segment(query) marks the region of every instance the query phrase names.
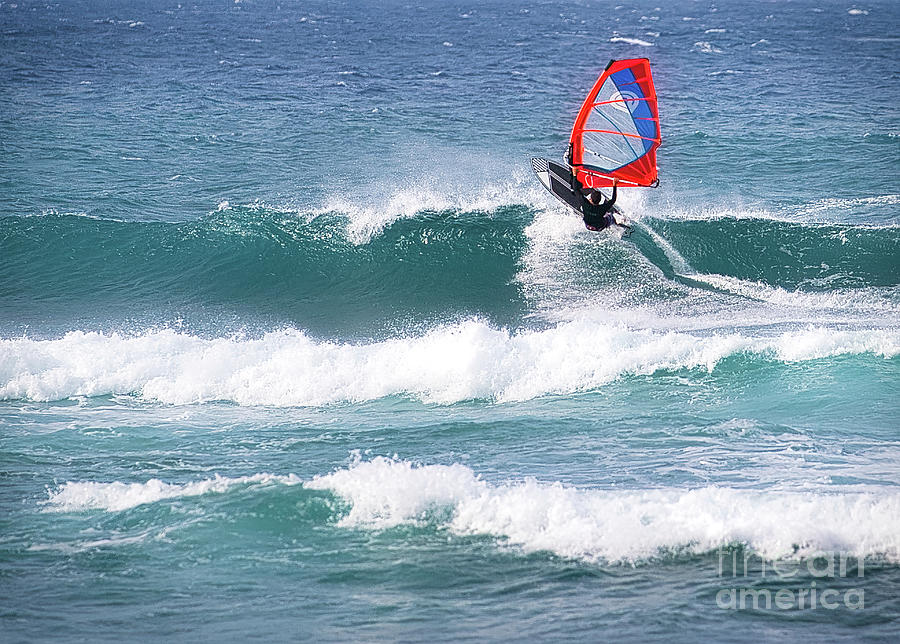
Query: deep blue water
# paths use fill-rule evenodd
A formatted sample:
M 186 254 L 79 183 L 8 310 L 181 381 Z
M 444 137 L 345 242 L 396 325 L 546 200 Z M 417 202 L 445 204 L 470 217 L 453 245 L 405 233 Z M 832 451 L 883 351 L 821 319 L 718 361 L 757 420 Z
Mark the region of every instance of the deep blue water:
M 369 640 L 894 641 L 900 629 L 900 219 L 900 7 L 894 2 L 478 2 L 242 2 L 0 2 L 0 629 L 4 641 Z M 622 191 L 621 206 L 637 226 L 632 236 L 589 232 L 542 189 L 530 171 L 529 156 L 561 157 L 580 102 L 610 58 L 649 57 L 661 116 L 660 188 Z

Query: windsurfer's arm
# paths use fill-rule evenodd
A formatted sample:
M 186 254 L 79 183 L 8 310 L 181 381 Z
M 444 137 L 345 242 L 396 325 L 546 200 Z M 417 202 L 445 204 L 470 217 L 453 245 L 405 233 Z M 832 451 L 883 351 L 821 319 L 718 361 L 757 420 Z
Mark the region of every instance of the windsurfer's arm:
M 618 179 L 613 179 L 613 189 L 611 197 L 609 201 L 610 206 L 611 205 L 615 203 L 617 198 L 617 189 Z
M 577 169 L 572 167 L 570 186 L 573 192 L 580 193 L 583 188 L 583 186 L 577 177 Z

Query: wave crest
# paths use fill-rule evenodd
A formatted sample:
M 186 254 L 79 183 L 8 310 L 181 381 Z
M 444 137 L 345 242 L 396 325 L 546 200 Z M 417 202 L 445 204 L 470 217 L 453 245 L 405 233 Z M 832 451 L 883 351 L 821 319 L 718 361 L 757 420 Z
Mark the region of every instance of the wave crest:
M 891 329 L 843 331 L 813 326 L 768 337 L 732 332 L 701 336 L 686 332 L 644 330 L 588 320 L 567 321 L 549 329 L 513 332 L 472 319 L 415 336 L 358 344 L 316 340 L 293 328 L 270 332 L 259 338 L 203 338 L 170 330 L 156 330 L 133 336 L 75 331 L 55 340 L 0 339 L 0 399 L 57 400 L 73 397 L 130 394 L 173 405 L 222 400 L 245 405 L 311 406 L 371 400 L 393 395 L 409 396 L 427 403 L 448 404 L 466 400 L 519 401 L 550 394 L 567 394 L 600 388 L 626 374 L 650 375 L 660 370 L 713 369 L 725 357 L 745 353 L 767 360 L 801 361 L 839 355 L 867 353 L 890 358 L 900 353 L 900 332 Z
M 565 557 L 590 561 L 629 562 L 652 558 L 668 551 L 706 552 L 735 543 L 744 544 L 767 558 L 803 557 L 826 551 L 838 551 L 862 557 L 876 555 L 900 561 L 900 494 L 835 494 L 770 492 L 714 487 L 694 489 L 596 490 L 571 487 L 532 479 L 495 485 L 482 481 L 472 470 L 459 464 L 417 466 L 407 461 L 378 457 L 317 478 L 303 486 L 318 490 L 329 490 L 350 502 L 351 510 L 339 521 L 341 526 L 381 529 L 428 518 L 434 507 L 449 506 L 452 515 L 442 525 L 459 534 L 495 536 L 528 552 L 548 551 Z
M 304 490 L 332 493 L 347 502 L 332 506 L 328 520 L 340 528 L 382 530 L 410 523 L 463 535 L 487 535 L 527 552 L 550 552 L 559 556 L 591 562 L 631 563 L 676 553 L 701 554 L 739 543 L 769 559 L 813 557 L 822 552 L 838 552 L 857 557 L 881 557 L 894 562 L 900 561 L 900 494 L 894 492 L 770 491 L 717 487 L 608 490 L 575 487 L 528 478 L 497 483 L 486 482 L 465 464 L 419 465 L 404 460 L 379 457 L 364 461 L 357 456 L 349 467 L 304 481 L 295 475 L 260 474 L 231 478 L 221 476 L 182 484 L 172 484 L 153 479 L 143 483 L 68 482 L 50 492 L 44 511 L 73 512 L 92 510 L 118 512 L 150 503 L 213 494 L 222 494 L 245 487 L 302 486 Z

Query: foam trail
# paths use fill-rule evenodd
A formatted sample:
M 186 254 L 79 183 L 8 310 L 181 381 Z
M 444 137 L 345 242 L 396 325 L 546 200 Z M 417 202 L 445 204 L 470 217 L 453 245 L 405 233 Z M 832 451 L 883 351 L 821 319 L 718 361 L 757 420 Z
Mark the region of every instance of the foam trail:
M 701 335 L 683 332 L 633 329 L 625 325 L 579 318 L 544 330 L 513 333 L 474 319 L 435 329 L 421 336 L 361 344 L 318 341 L 297 330 L 272 331 L 257 339 L 225 338 L 207 339 L 169 330 L 151 331 L 135 336 L 76 331 L 54 340 L 0 339 L 0 399 L 58 400 L 70 397 L 133 394 L 172 405 L 224 400 L 246 405 L 315 406 L 345 401 L 362 401 L 403 394 L 430 403 L 446 404 L 473 399 L 516 401 L 549 394 L 562 394 L 597 389 L 625 374 L 650 375 L 660 370 L 713 369 L 724 357 L 745 352 L 764 360 L 801 361 L 836 355 L 868 353 L 890 359 L 900 353 L 900 329 L 835 330 L 813 325 L 770 336 L 734 331 Z
M 723 291 L 784 308 L 788 307 L 808 311 L 820 311 L 831 310 L 846 313 L 877 314 L 894 316 L 900 314 L 900 305 L 896 298 L 891 299 L 890 293 L 898 293 L 897 289 L 864 288 L 860 289 L 837 289 L 825 292 L 806 292 L 798 290 L 793 291 L 759 282 L 744 280 L 738 278 L 716 274 L 688 273 L 691 279 L 708 284 Z
M 823 293 L 809 293 L 798 290 L 789 291 L 781 287 L 771 286 L 762 282 L 745 280 L 739 278 L 713 273 L 702 273 L 693 268 L 674 246 L 648 225 L 640 221 L 633 223 L 647 234 L 664 254 L 676 275 L 687 278 L 695 285 L 700 282 L 720 291 L 746 298 L 779 306 L 796 308 L 808 311 L 829 309 L 846 312 L 854 311 L 881 314 L 887 313 L 893 315 L 899 312 L 897 303 L 891 299 L 883 289 L 838 289 Z
M 665 239 L 650 227 L 636 220 L 635 224 L 648 234 L 663 252 L 670 263 L 675 272 L 682 275 L 694 277 L 697 273 L 676 249 Z
M 345 527 L 382 529 L 406 523 L 434 522 L 462 535 L 489 534 L 521 548 L 526 552 L 549 551 L 561 556 L 592 561 L 624 562 L 651 558 L 670 551 L 707 552 L 729 544 L 742 543 L 768 558 L 811 556 L 818 552 L 838 551 L 859 556 L 883 556 L 893 561 L 900 561 L 900 494 L 847 494 L 770 492 L 713 487 L 694 489 L 598 490 L 577 488 L 529 479 L 494 486 L 482 480 L 470 469 L 460 464 L 417 466 L 409 462 L 378 457 L 315 479 L 304 486 L 311 489 L 329 490 L 349 501 L 352 509 L 338 524 Z M 450 508 L 450 518 L 438 511 Z

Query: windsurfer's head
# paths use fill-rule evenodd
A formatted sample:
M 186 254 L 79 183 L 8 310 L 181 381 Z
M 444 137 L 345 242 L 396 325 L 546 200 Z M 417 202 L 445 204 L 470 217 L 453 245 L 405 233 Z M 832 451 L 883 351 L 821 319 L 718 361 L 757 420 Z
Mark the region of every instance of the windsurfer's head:
M 590 202 L 595 205 L 600 204 L 604 198 L 602 194 L 599 190 L 593 189 L 595 190 L 591 190 L 587 197 Z

